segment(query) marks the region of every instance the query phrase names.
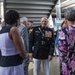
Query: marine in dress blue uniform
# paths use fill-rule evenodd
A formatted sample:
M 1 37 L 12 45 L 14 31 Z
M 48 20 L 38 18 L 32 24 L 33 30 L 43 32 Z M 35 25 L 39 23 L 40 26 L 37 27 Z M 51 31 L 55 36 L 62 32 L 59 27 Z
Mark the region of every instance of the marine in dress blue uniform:
M 29 54 L 30 52 L 29 56 L 32 58 L 33 56 L 34 66 L 34 70 L 33 71 L 34 75 L 39 75 L 40 66 L 41 62 L 42 62 L 44 69 L 44 75 L 50 75 L 49 72 L 50 67 L 49 69 L 50 62 L 49 62 L 52 58 L 54 51 L 54 37 L 53 30 L 49 28 L 46 26 L 48 21 L 46 17 L 42 17 L 41 20 L 41 25 L 33 28 L 33 30 L 30 35 L 29 42 Z M 33 45 L 34 47 L 34 52 L 32 49 Z

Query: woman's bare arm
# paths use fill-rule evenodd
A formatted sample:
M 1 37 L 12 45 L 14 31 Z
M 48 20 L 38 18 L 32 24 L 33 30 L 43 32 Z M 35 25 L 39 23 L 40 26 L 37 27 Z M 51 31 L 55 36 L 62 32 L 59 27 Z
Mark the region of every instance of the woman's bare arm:
M 17 49 L 18 50 L 21 57 L 24 57 L 26 53 L 25 52 L 24 44 L 23 43 L 21 37 L 17 28 L 17 26 L 16 28 L 15 26 L 11 28 L 10 31 L 9 35 L 10 37 L 13 41 Z

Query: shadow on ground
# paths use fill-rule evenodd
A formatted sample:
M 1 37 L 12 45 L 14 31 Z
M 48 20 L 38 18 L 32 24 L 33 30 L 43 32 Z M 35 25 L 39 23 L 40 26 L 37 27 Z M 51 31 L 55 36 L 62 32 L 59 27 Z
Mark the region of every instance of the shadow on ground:
M 52 61 L 50 63 L 50 75 L 60 75 L 59 72 L 59 57 L 53 57 Z M 33 66 L 34 66 L 32 61 L 31 63 L 30 61 L 29 68 L 29 75 L 33 75 Z M 41 67 L 40 75 L 43 75 L 43 71 Z

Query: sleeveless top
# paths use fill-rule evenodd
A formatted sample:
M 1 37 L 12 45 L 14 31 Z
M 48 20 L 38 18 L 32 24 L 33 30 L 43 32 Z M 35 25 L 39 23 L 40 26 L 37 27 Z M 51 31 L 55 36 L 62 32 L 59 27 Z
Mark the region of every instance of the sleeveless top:
M 13 27 L 9 26 L 5 26 L 5 28 L 4 26 L 0 32 L 0 47 L 1 53 L 0 66 L 5 67 L 12 66 L 16 66 L 22 64 L 22 57 L 20 57 L 19 53 L 13 41 L 13 40 L 10 39 L 9 35 L 10 29 Z

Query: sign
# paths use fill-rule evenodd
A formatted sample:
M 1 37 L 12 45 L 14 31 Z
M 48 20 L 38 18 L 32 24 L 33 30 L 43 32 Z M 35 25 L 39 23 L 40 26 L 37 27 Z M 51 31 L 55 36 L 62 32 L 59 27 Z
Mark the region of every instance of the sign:
M 58 19 L 60 18 L 53 18 L 54 30 L 57 31 L 55 30 L 60 30 L 61 29 L 61 25 L 64 19 L 65 18 Z
M 55 19 L 55 23 L 57 24 L 61 24 L 63 21 L 63 17 L 62 19 L 56 18 Z

